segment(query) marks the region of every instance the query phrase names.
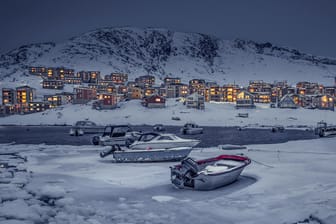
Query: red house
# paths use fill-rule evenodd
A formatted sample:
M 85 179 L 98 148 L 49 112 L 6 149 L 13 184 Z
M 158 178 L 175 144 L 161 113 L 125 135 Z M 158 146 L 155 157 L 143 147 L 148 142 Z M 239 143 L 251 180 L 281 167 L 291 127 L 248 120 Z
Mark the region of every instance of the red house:
M 152 95 L 148 97 L 144 98 L 143 103 L 144 106 L 150 108 L 164 108 L 165 106 L 165 102 L 166 102 L 165 98 L 160 96 L 156 94 Z
M 115 109 L 117 106 L 117 101 L 118 103 L 117 96 L 115 93 L 103 93 L 99 95 L 99 100 L 94 103 L 93 106 L 94 109 L 99 109 L 97 110 L 104 109 Z
M 79 88 L 74 88 L 75 97 L 74 102 L 76 104 L 83 104 L 87 103 L 92 100 L 96 99 L 97 93 L 98 92 L 94 89 L 93 89 L 86 87 L 77 87 Z

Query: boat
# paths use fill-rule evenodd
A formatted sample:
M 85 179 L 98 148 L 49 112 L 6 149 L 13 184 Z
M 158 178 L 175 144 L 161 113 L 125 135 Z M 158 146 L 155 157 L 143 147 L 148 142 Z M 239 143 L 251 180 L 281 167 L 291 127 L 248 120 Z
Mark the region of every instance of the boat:
M 247 147 L 243 145 L 239 145 L 227 144 L 223 144 L 225 145 L 221 145 L 217 146 L 221 149 L 226 150 L 234 150 L 247 149 Z
M 187 139 L 181 138 L 175 135 L 176 134 L 148 132 L 150 133 L 145 133 L 140 135 L 139 139 L 133 142 L 129 147 L 129 148 L 134 149 L 165 149 L 169 148 L 186 147 L 193 147 L 200 143 L 200 140 L 194 139 Z
M 109 146 L 117 144 L 123 146 L 127 146 L 131 144 L 133 142 L 139 137 L 141 133 L 136 131 L 133 131 L 130 126 L 126 125 L 117 125 L 113 126 L 106 126 L 102 135 L 100 136 L 94 136 L 92 140 L 93 145 L 98 145 Z
M 238 127 L 237 130 L 240 131 L 254 129 L 266 130 L 270 130 L 272 132 L 283 132 L 285 131 L 285 127 L 281 125 L 265 125 L 253 124 L 249 124 L 247 125 Z
M 248 115 L 250 114 L 246 113 L 238 113 L 237 117 L 246 118 L 248 118 Z
M 118 145 L 114 145 L 108 150 L 100 153 L 100 157 L 103 158 L 107 156 L 112 154 L 115 162 L 154 162 L 175 161 L 180 161 L 188 156 L 192 149 L 191 147 L 181 147 L 165 149 L 136 149 L 122 148 Z
M 80 121 L 77 121 L 71 128 L 69 132 L 70 135 L 73 136 L 80 136 L 85 134 L 102 133 L 104 130 L 104 128 L 105 127 L 96 125 L 97 124 L 93 122 L 88 120 L 84 120 Z
M 163 124 L 155 124 L 153 127 L 153 131 L 160 132 L 164 132 L 165 130 L 165 128 Z
M 315 134 L 319 135 L 321 137 L 325 137 L 329 136 L 336 135 L 336 125 L 328 125 L 325 121 L 321 121 L 317 123 L 317 127 L 315 129 Z
M 170 167 L 171 171 L 171 181 L 174 186 L 180 189 L 209 190 L 212 190 L 232 183 L 237 180 L 244 168 L 250 164 L 251 160 L 247 157 L 243 156 L 231 155 L 221 155 L 216 157 L 196 161 L 189 157 L 181 161 L 181 163 L 172 167 Z
M 187 123 L 182 127 L 180 131 L 181 131 L 182 134 L 186 134 L 190 135 L 197 134 L 202 134 L 203 132 L 203 128 L 198 126 L 197 124 L 190 122 L 188 123 Z

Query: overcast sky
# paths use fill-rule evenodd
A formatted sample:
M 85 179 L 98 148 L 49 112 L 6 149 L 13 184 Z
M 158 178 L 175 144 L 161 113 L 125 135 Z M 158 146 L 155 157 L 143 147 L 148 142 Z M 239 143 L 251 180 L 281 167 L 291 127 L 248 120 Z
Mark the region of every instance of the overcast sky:
M 48 41 L 59 42 L 93 29 L 110 26 L 158 27 L 167 28 L 175 31 L 207 33 L 226 39 L 242 38 L 263 42 L 268 41 L 281 46 L 287 46 L 301 50 L 307 53 L 325 56 L 336 57 L 336 0 L 234 0 L 230 1 L 220 0 L 124 0 L 117 1 L 112 0 L 0 0 L 0 54 L 4 53 L 21 45 Z

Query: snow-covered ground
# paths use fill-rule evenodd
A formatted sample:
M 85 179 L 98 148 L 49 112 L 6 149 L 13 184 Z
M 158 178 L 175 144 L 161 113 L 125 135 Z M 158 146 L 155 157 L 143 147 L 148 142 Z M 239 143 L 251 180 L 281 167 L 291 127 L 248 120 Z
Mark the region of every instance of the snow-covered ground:
M 151 125 L 159 123 L 170 125 L 182 125 L 186 122 L 192 121 L 205 126 L 240 126 L 252 124 L 267 125 L 283 125 L 287 126 L 296 125 L 306 125 L 313 126 L 319 121 L 323 120 L 331 124 L 336 122 L 336 113 L 332 111 L 301 109 L 288 109 L 270 108 L 268 104 L 258 104 L 256 109 L 235 109 L 235 104 L 231 103 L 206 103 L 205 110 L 188 109 L 180 102 L 178 102 L 174 99 L 169 99 L 166 104 L 166 108 L 149 109 L 142 106 L 139 100 L 132 100 L 127 102 L 123 102 L 120 107 L 114 110 L 104 110 L 100 111 L 91 109 L 91 105 L 67 105 L 40 113 L 25 115 L 16 115 L 0 118 L 0 124 L 28 125 L 65 124 L 71 125 L 79 120 L 88 119 L 102 125 L 111 124 L 122 124 L 129 123 L 133 125 L 142 124 L 147 124 Z M 249 113 L 249 118 L 241 118 L 237 117 L 238 113 L 245 113 Z M 180 117 L 181 121 L 172 120 L 172 117 Z
M 98 155 L 100 148 L 92 146 L 18 145 L 4 144 L 0 145 L 1 159 L 6 158 L 2 153 L 17 152 L 27 160 L 9 159 L 10 165 L 19 165 L 19 171 L 9 172 L 9 168 L 0 168 L 0 224 L 27 223 L 78 223 L 82 224 L 117 223 L 274 223 L 336 223 L 336 192 L 335 165 L 336 153 L 335 148 L 336 138 L 322 138 L 312 140 L 298 141 L 269 145 L 249 145 L 248 149 L 225 151 L 215 148 L 195 149 L 190 155 L 195 158 L 206 158 L 225 153 L 244 153 L 254 161 L 244 171 L 238 181 L 228 186 L 212 191 L 195 191 L 174 189 L 170 183 L 170 174 L 169 167 L 175 163 L 158 163 L 120 164 L 112 163 L 110 158 L 100 159 Z

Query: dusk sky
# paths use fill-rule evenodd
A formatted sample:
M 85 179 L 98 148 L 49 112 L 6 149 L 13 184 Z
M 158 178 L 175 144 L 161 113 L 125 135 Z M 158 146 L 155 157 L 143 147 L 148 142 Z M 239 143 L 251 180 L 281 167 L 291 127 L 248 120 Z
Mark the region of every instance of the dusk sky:
M 133 0 L 44 0 L 0 0 L 0 25 L 1 29 L 0 42 L 0 55 L 24 44 L 53 41 L 54 42 L 62 42 L 69 38 L 96 28 L 118 26 L 149 27 L 167 28 L 174 31 L 189 32 L 195 32 L 211 34 L 224 39 L 248 39 L 263 42 L 267 41 L 282 46 L 287 46 L 308 53 L 336 58 L 336 0 L 283 0 L 279 1 L 265 0 L 234 0 L 230 1 L 216 0 L 171 0 L 167 1 L 153 0 L 145 0 L 141 1 Z

